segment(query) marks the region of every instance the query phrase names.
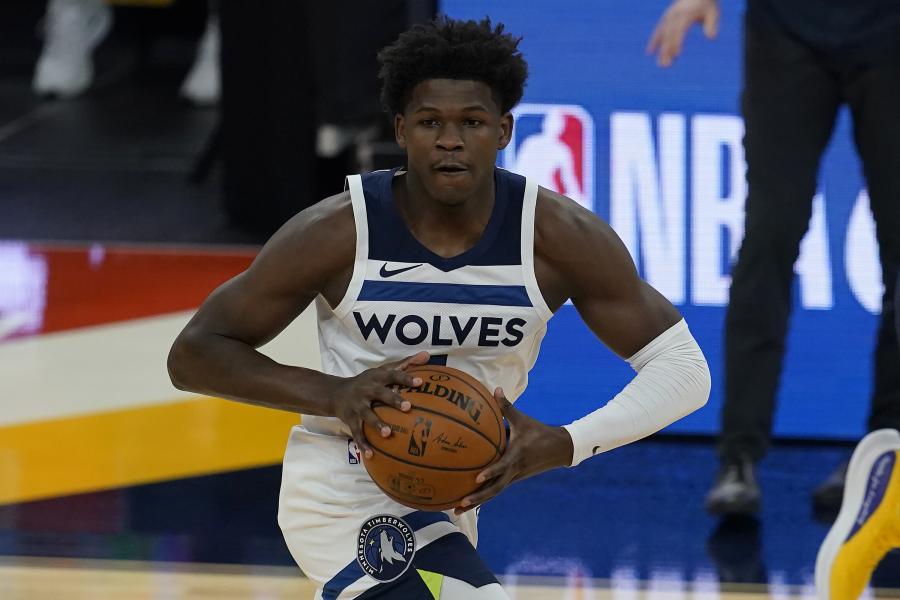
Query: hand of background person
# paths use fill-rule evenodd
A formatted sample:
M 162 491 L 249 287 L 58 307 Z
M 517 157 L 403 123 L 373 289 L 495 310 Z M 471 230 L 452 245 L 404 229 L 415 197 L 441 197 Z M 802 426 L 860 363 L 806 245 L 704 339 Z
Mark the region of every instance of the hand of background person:
M 688 30 L 693 24 L 702 22 L 704 32 L 707 38 L 713 39 L 717 36 L 720 13 L 718 0 L 675 0 L 662 15 L 650 39 L 646 50 L 648 54 L 657 54 L 657 65 L 664 67 L 670 66 L 681 53 L 684 38 Z
M 499 460 L 478 474 L 476 481 L 484 484 L 475 492 L 462 499 L 455 512 L 458 515 L 477 507 L 498 494 L 513 482 L 530 477 L 554 468 L 571 465 L 574 448 L 570 435 L 564 428 L 546 425 L 517 410 L 506 398 L 501 388 L 497 388 L 493 394 L 504 416 L 510 425 L 510 435 L 505 452 Z
M 379 401 L 404 412 L 409 411 L 412 405 L 389 387 L 395 385 L 401 385 L 409 387 L 418 387 L 422 382 L 421 378 L 411 376 L 404 370 L 409 367 L 426 364 L 429 359 L 429 354 L 423 351 L 402 360 L 364 371 L 358 375 L 349 378 L 335 377 L 329 399 L 333 415 L 348 425 L 352 438 L 366 458 L 373 457 L 373 451 L 363 432 L 363 422 L 366 422 L 384 437 L 391 436 L 391 428 L 382 421 L 372 409 L 372 402 Z

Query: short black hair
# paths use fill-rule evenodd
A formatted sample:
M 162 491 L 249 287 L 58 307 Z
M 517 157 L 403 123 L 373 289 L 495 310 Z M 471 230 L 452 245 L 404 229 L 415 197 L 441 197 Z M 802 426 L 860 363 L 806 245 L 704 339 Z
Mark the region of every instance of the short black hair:
M 381 64 L 379 77 L 382 81 L 381 101 L 390 115 L 403 113 L 415 86 L 425 80 L 440 78 L 480 81 L 489 86 L 502 114 L 508 112 L 522 97 L 528 72 L 527 64 L 518 49 L 520 38 L 504 32 L 504 25 L 500 23 L 493 26 L 489 18 L 478 21 L 471 20 L 465 21 L 440 17 L 429 23 L 415 26 L 401 34 L 396 41 L 379 52 L 378 59 Z

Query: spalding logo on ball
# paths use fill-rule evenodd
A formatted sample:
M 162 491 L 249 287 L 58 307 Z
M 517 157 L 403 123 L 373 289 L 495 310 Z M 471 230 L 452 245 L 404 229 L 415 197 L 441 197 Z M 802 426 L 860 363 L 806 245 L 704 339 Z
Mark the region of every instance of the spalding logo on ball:
M 382 421 L 392 428 L 393 434 L 386 439 L 365 423 L 364 432 L 375 452 L 372 458 L 363 458 L 364 465 L 375 483 L 389 496 L 398 502 L 416 509 L 437 511 L 452 508 L 464 497 L 481 486 L 474 480 L 479 472 L 500 458 L 506 446 L 506 432 L 501 411 L 489 389 L 469 375 L 455 368 L 433 365 L 426 365 L 406 370 L 411 376 L 421 378 L 423 382 L 419 388 L 396 386 L 395 390 L 413 405 L 409 412 L 403 412 L 380 402 L 373 403 L 373 409 Z

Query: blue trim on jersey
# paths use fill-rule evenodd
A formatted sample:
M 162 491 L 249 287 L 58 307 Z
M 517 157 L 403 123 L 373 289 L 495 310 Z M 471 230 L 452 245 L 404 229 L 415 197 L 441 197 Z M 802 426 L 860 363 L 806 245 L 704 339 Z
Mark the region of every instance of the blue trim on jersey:
M 447 354 L 431 354 L 426 364 L 431 365 L 447 366 L 448 356 Z
M 427 263 L 445 272 L 467 265 L 521 265 L 521 249 L 520 244 L 522 207 L 525 187 L 525 177 L 500 169 L 494 169 L 495 199 L 492 213 L 479 241 L 472 248 L 457 256 L 446 258 L 436 254 L 420 243 L 411 233 L 396 206 L 392 184 L 398 168 L 387 171 L 379 171 L 362 175 L 362 181 L 367 210 L 369 259 L 390 262 L 418 262 Z
M 417 552 L 413 560 L 413 568 L 434 572 L 466 582 L 477 588 L 499 582 L 494 574 L 486 565 L 468 538 L 462 532 L 455 532 L 441 537 L 424 548 L 421 552 Z
M 384 600 L 401 598 L 405 600 L 434 600 L 434 597 L 417 571 L 424 570 L 463 581 L 477 588 L 499 582 L 494 574 L 485 564 L 467 537 L 459 531 L 443 536 L 429 544 L 416 553 L 411 567 L 397 580 L 376 585 L 357 596 L 357 600 Z
M 531 307 L 532 303 L 524 286 L 504 285 L 473 285 L 442 283 L 405 282 L 365 280 L 358 296 L 358 301 L 434 302 L 441 303 Z
M 345 588 L 365 575 L 358 561 L 354 560 L 339 572 L 323 586 L 322 600 L 335 600 Z M 443 521 L 450 521 L 449 516 L 442 512 L 415 511 L 401 517 L 415 532 L 429 525 Z

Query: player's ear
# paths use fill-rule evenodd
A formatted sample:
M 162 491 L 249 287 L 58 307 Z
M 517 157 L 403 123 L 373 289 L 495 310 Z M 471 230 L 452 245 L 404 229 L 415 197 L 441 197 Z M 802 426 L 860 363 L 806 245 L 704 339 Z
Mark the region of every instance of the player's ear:
M 514 119 L 511 112 L 508 112 L 501 116 L 500 123 L 500 135 L 498 141 L 498 149 L 500 150 L 505 149 L 510 142 L 514 125 Z
M 400 148 L 405 149 L 406 147 L 406 138 L 404 128 L 405 122 L 404 115 L 397 113 L 394 119 L 394 128 L 395 138 Z

